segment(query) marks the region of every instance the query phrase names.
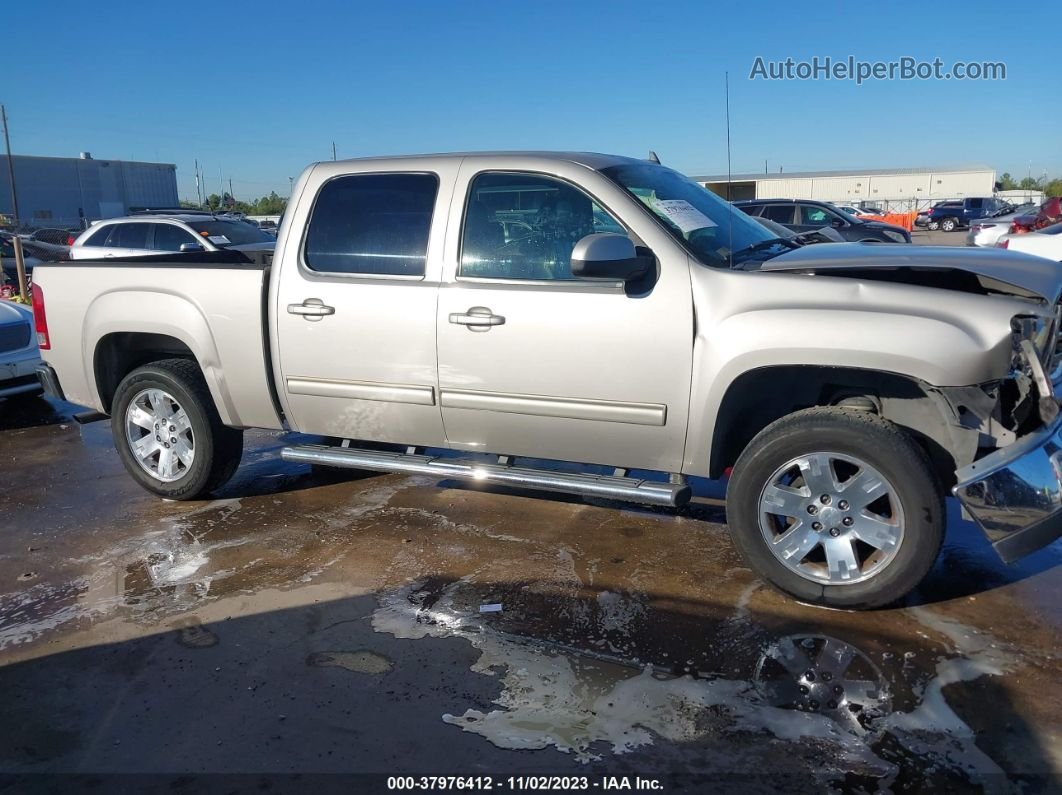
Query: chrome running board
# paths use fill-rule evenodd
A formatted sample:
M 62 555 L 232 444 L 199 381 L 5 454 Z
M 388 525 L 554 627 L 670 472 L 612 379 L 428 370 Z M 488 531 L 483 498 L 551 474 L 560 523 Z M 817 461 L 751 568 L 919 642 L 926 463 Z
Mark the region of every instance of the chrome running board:
M 691 490 L 688 484 L 653 481 L 623 476 L 563 472 L 433 456 L 320 445 L 301 445 L 283 448 L 281 458 L 286 461 L 355 469 L 424 474 L 441 478 L 456 478 L 504 484 L 541 490 L 620 500 L 660 506 L 682 506 L 690 502 Z

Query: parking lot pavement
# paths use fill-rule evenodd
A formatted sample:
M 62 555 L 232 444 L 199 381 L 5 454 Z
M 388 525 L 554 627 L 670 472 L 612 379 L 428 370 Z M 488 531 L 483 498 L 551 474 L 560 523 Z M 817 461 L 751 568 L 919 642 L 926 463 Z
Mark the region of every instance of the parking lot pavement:
M 0 769 L 16 789 L 39 773 L 159 774 L 142 782 L 180 788 L 195 773 L 351 773 L 495 776 L 538 774 L 587 776 L 592 788 L 607 775 L 658 778 L 666 791 L 794 792 L 827 787 L 1007 791 L 1048 787 L 1062 769 L 1062 689 L 1058 682 L 1062 548 L 1057 544 L 1012 567 L 1002 566 L 974 528 L 954 517 L 940 562 L 923 588 L 902 607 L 863 614 L 805 608 L 761 586 L 730 548 L 719 501 L 702 498 L 679 512 L 505 490 L 484 491 L 418 476 L 357 473 L 327 478 L 277 459 L 284 435 L 250 431 L 241 472 L 212 502 L 168 503 L 141 491 L 121 469 L 106 422 L 81 427 L 70 421 L 70 406 L 38 402 L 0 405 L 0 690 L 4 693 Z M 698 484 L 699 493 L 718 493 L 719 484 Z
M 951 232 L 945 232 L 941 230 L 929 231 L 923 228 L 916 228 L 912 233 L 912 243 L 918 245 L 947 246 L 966 246 L 966 242 L 967 230 L 964 229 Z

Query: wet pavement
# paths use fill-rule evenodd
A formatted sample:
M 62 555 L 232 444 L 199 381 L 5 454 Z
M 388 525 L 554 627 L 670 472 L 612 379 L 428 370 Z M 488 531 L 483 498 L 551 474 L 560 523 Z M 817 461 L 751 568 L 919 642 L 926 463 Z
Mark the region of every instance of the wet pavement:
M 71 406 L 38 400 L 0 405 L 0 771 L 14 792 L 43 773 L 162 774 L 147 780 L 178 789 L 188 774 L 374 774 L 494 776 L 499 791 L 514 774 L 587 777 L 593 790 L 615 775 L 658 779 L 664 791 L 957 791 L 1056 792 L 1062 771 L 1059 660 L 1062 543 L 1009 567 L 1002 565 L 974 527 L 954 514 L 940 564 L 903 607 L 859 614 L 803 607 L 762 586 L 742 564 L 726 535 L 720 483 L 698 483 L 695 503 L 680 512 L 375 472 L 320 474 L 279 460 L 284 434 L 248 431 L 244 461 L 235 479 L 209 502 L 169 503 L 138 489 L 119 464 L 106 422 L 81 427 L 70 419 Z

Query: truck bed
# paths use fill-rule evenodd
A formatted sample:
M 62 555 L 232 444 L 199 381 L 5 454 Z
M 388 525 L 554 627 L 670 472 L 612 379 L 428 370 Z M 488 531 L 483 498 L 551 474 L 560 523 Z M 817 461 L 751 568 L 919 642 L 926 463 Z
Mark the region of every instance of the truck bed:
M 42 350 L 42 359 L 62 374 L 62 388 L 67 399 L 109 414 L 105 376 L 100 376 L 108 355 L 135 355 L 136 346 L 149 342 L 171 346 L 176 355 L 193 355 L 200 365 L 224 423 L 237 427 L 282 428 L 272 381 L 268 338 L 265 325 L 266 301 L 271 256 L 250 257 L 238 252 L 204 252 L 176 255 L 172 258 L 145 257 L 48 263 L 35 268 L 34 288 L 44 295 L 51 350 Z

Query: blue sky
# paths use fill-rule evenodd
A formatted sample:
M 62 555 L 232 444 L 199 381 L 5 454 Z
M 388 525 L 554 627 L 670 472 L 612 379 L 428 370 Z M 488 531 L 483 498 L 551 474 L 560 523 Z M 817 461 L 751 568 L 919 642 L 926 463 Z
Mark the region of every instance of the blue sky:
M 333 139 L 340 157 L 482 149 L 580 149 L 642 156 L 654 148 L 665 163 L 688 173 L 725 173 L 724 72 L 730 72 L 733 171 L 800 170 L 983 163 L 1018 176 L 1062 175 L 1062 88 L 1058 85 L 1057 54 L 1062 8 L 1052 3 L 1018 10 L 999 3 L 935 3 L 611 2 L 359 2 L 149 3 L 10 0 L 3 15 L 7 35 L 0 50 L 0 101 L 6 104 L 16 153 L 149 160 L 177 163 L 181 196 L 194 196 L 193 159 L 198 157 L 212 192 L 231 177 L 237 199 L 288 190 L 288 180 L 311 161 L 330 158 Z M 1005 61 L 1006 81 L 774 82 L 747 79 L 755 58 L 809 60 L 814 55 L 869 60 Z

